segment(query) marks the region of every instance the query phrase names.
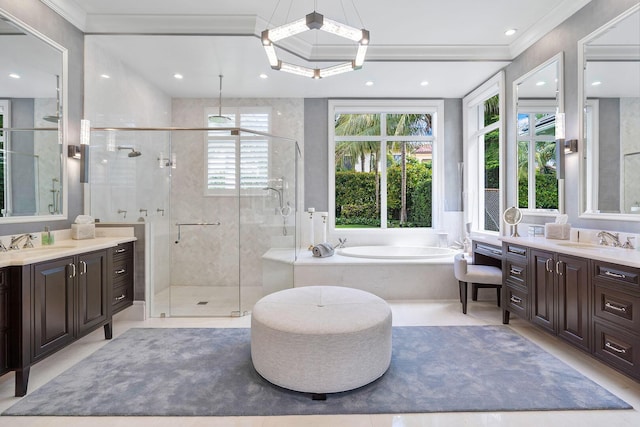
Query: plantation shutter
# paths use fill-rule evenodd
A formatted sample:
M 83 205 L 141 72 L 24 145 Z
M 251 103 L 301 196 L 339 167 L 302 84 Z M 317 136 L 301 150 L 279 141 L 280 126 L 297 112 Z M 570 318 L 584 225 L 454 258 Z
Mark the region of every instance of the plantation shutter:
M 228 131 L 210 131 L 208 136 L 207 149 L 207 188 L 210 193 L 222 192 L 235 190 L 239 182 L 240 189 L 261 189 L 267 186 L 269 159 L 269 146 L 267 137 L 245 133 L 241 134 L 240 141 L 235 138 L 231 138 Z M 244 112 L 239 108 L 239 113 L 235 115 L 225 115 L 233 119 L 229 125 L 210 123 L 209 127 L 229 127 L 238 126 L 242 128 L 268 133 L 270 120 L 269 113 L 263 112 Z

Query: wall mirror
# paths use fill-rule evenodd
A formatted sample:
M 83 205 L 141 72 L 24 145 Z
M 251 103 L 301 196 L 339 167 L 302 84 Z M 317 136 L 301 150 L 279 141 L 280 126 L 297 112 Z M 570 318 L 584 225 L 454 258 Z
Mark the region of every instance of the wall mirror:
M 583 159 L 581 174 L 581 195 L 582 217 L 630 221 L 640 221 L 640 4 L 578 42 L 578 63 L 583 64 L 583 68 L 579 70 L 579 99 L 581 110 L 580 125 Z
M 0 131 L 0 223 L 59 220 L 66 219 L 66 158 L 65 125 L 67 50 L 0 9 L 0 51 L 2 55 L 0 62 Z
M 556 145 L 556 114 L 564 112 L 563 89 L 563 53 L 561 52 L 518 79 L 514 81 L 514 109 L 517 121 L 517 189 L 516 206 L 526 214 L 556 214 L 564 211 L 562 179 L 559 174 L 561 162 Z

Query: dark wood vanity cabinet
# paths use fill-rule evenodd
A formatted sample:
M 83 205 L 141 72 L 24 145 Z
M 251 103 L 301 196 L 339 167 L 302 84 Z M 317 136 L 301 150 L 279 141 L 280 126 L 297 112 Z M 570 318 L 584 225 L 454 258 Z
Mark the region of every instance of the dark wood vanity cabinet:
M 594 298 L 593 302 L 594 336 L 594 355 L 605 362 L 640 380 L 640 269 L 628 267 L 597 261 L 592 261 Z
M 509 323 L 510 313 L 514 313 L 603 361 L 628 375 L 640 380 L 640 269 L 504 242 L 503 247 L 503 323 Z
M 529 319 L 529 296 L 530 294 L 529 283 L 527 279 L 528 267 L 528 248 L 509 243 L 503 243 L 503 249 L 504 256 L 502 266 L 503 276 L 502 301 L 503 323 L 507 324 L 509 321 L 509 317 L 512 312 L 522 318 Z
M 0 330 L 4 334 L 8 350 L 6 357 L 0 352 L 0 360 L 6 360 L 7 370 L 15 370 L 15 396 L 26 395 L 30 366 L 102 326 L 106 339 L 112 338 L 113 282 L 124 283 L 117 274 L 120 259 L 129 259 L 125 255 L 133 252 L 133 243 L 124 244 L 125 251 L 117 252 L 119 247 L 99 250 L 18 267 L 9 267 L 0 270 Z M 2 310 L 7 305 L 2 298 L 7 296 L 10 312 Z M 128 275 L 133 276 L 133 263 L 128 269 Z M 2 318 L 7 320 L 7 328 L 3 329 Z M 5 284 L 9 293 L 2 293 Z
M 587 351 L 590 351 L 590 294 L 588 260 L 582 258 L 533 249 L 531 251 L 530 264 L 532 290 L 531 307 L 531 321 L 577 346 Z
M 132 305 L 133 305 L 134 277 L 134 242 L 122 243 L 111 249 L 112 253 L 110 269 L 109 270 L 112 282 L 112 292 L 111 303 L 112 313 L 114 314 Z

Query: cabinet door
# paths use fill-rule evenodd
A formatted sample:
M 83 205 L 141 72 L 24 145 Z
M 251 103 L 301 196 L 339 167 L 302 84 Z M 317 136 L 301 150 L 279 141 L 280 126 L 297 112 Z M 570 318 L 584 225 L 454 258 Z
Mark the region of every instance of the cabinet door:
M 74 315 L 74 259 L 70 257 L 34 265 L 33 296 L 34 323 L 33 327 L 34 349 L 33 359 L 35 360 L 72 342 L 74 338 L 74 327 L 73 323 Z
M 89 332 L 102 323 L 107 319 L 108 300 L 107 289 L 107 251 L 100 251 L 81 255 L 78 258 L 77 266 L 78 292 L 78 335 L 81 336 Z
M 558 262 L 558 335 L 576 345 L 586 350 L 590 350 L 590 333 L 589 328 L 590 318 L 589 309 L 591 305 L 590 302 L 588 260 L 559 254 Z
M 532 322 L 539 325 L 552 332 L 555 332 L 555 308 L 554 303 L 556 299 L 555 273 L 554 270 L 555 267 L 554 254 L 545 251 L 531 250 L 531 281 L 532 285 L 531 318 Z

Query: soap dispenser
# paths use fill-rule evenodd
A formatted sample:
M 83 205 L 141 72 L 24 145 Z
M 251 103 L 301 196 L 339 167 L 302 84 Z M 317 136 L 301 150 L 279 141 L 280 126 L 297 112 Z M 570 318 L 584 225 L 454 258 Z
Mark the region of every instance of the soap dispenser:
M 48 226 L 45 226 L 44 231 L 41 235 L 41 244 L 44 246 L 49 245 L 53 245 L 54 243 L 54 237 L 50 230 Z

